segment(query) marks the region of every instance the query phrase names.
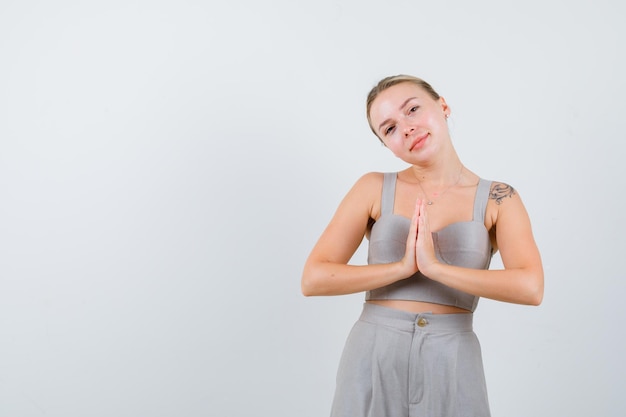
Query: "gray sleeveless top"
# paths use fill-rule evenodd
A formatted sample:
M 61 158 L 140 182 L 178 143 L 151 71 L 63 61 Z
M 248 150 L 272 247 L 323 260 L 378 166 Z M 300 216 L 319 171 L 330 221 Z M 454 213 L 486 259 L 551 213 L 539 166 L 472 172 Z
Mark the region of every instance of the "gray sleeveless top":
M 437 258 L 442 262 L 457 266 L 476 269 L 488 269 L 492 255 L 492 248 L 488 231 L 484 225 L 485 211 L 488 200 L 491 182 L 480 178 L 475 196 L 472 221 L 453 223 L 432 234 Z M 404 255 L 410 223 L 410 219 L 393 213 L 397 173 L 385 173 L 382 191 L 381 208 L 381 216 L 372 226 L 369 239 L 368 264 L 381 264 L 399 261 Z M 412 276 L 383 287 L 366 292 L 366 300 L 394 299 L 426 302 L 454 306 L 474 311 L 478 302 L 478 297 L 449 287 L 432 280 L 418 272 Z

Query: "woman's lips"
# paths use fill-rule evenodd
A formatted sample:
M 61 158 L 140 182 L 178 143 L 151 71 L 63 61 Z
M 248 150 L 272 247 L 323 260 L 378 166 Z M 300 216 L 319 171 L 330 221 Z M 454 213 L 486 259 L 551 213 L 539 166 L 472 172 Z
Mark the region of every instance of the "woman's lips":
M 424 134 L 415 138 L 413 142 L 412 142 L 409 150 L 412 151 L 415 149 L 420 147 L 428 136 L 428 132 Z

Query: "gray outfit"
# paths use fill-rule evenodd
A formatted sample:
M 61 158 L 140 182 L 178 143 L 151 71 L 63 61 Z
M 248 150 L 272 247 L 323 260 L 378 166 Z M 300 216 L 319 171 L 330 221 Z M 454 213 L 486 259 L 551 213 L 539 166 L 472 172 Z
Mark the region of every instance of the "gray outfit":
M 488 269 L 491 260 L 492 248 L 488 232 L 483 224 L 491 182 L 481 179 L 476 189 L 472 220 L 467 222 L 459 222 L 451 224 L 432 234 L 437 257 L 442 262 L 458 266 L 476 269 Z M 407 218 L 393 213 L 397 173 L 385 173 L 381 202 L 381 216 L 372 226 L 369 241 L 368 264 L 381 264 L 399 261 L 404 256 L 406 242 L 411 220 Z M 474 311 L 478 302 L 478 297 L 451 288 L 425 277 L 419 271 L 415 275 L 384 287 L 366 292 L 366 300 L 385 299 L 413 300 L 455 306 Z
M 337 384 L 331 417 L 488 417 L 490 414 L 479 341 L 472 329 L 473 314 L 445 314 L 413 313 L 365 303 L 362 314 L 350 333 L 341 359 L 337 376 Z M 477 187 L 472 221 L 455 223 L 433 234 L 436 253 L 440 261 L 459 266 L 477 269 L 488 269 L 492 253 L 488 232 L 484 226 L 484 217 L 491 182 L 481 179 Z M 400 260 L 404 255 L 406 239 L 410 225 L 409 219 L 393 214 L 393 206 L 397 173 L 386 173 L 384 178 L 380 217 L 371 228 L 368 263 L 388 263 Z M 366 295 L 366 300 L 385 299 L 414 300 L 456 306 L 474 311 L 479 298 L 435 282 L 418 273 L 413 276 L 385 287 L 370 291 Z

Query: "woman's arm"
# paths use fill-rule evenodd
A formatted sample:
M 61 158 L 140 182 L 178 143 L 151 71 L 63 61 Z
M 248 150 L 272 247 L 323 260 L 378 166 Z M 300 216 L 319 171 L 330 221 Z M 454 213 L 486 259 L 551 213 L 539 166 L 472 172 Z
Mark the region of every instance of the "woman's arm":
M 456 289 L 478 296 L 517 304 L 538 305 L 543 301 L 544 279 L 541 258 L 533 236 L 529 217 L 520 197 L 517 193 L 512 193 L 508 198 L 500 199 L 498 204 L 494 199 L 489 202 L 494 208 L 493 223 L 496 240 L 501 256 L 504 270 L 477 270 L 449 265 L 439 262 L 435 256 L 425 205 L 420 203 L 416 208 L 419 228 L 417 235 L 416 257 L 418 265 L 422 273 L 429 278 Z
M 301 282 L 302 293 L 306 296 L 321 295 L 337 295 L 361 292 L 381 287 L 410 276 L 418 270 L 415 261 L 415 238 L 407 246 L 407 252 L 412 256 L 405 256 L 401 261 L 387 264 L 358 266 L 347 264 L 363 240 L 375 205 L 380 199 L 382 187 L 382 173 L 369 173 L 360 178 L 344 198 L 330 222 L 314 247 L 305 264 Z M 415 236 L 417 225 L 417 217 L 413 218 L 410 235 Z

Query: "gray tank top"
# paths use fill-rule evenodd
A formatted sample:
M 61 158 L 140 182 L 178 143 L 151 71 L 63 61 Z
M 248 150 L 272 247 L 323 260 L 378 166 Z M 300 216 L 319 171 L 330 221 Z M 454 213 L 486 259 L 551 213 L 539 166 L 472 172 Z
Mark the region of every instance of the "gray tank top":
M 484 225 L 485 212 L 488 200 L 491 182 L 480 178 L 475 195 L 472 220 L 453 223 L 432 234 L 437 258 L 442 262 L 457 266 L 476 269 L 488 269 L 492 255 L 492 248 L 489 234 Z M 385 173 L 382 190 L 381 209 L 381 216 L 372 226 L 369 238 L 368 264 L 381 264 L 399 261 L 404 255 L 410 223 L 410 219 L 393 213 L 397 173 Z M 432 280 L 418 272 L 412 276 L 383 287 L 366 292 L 366 300 L 394 299 L 426 302 L 454 306 L 474 311 L 478 302 L 478 297 L 449 287 Z

